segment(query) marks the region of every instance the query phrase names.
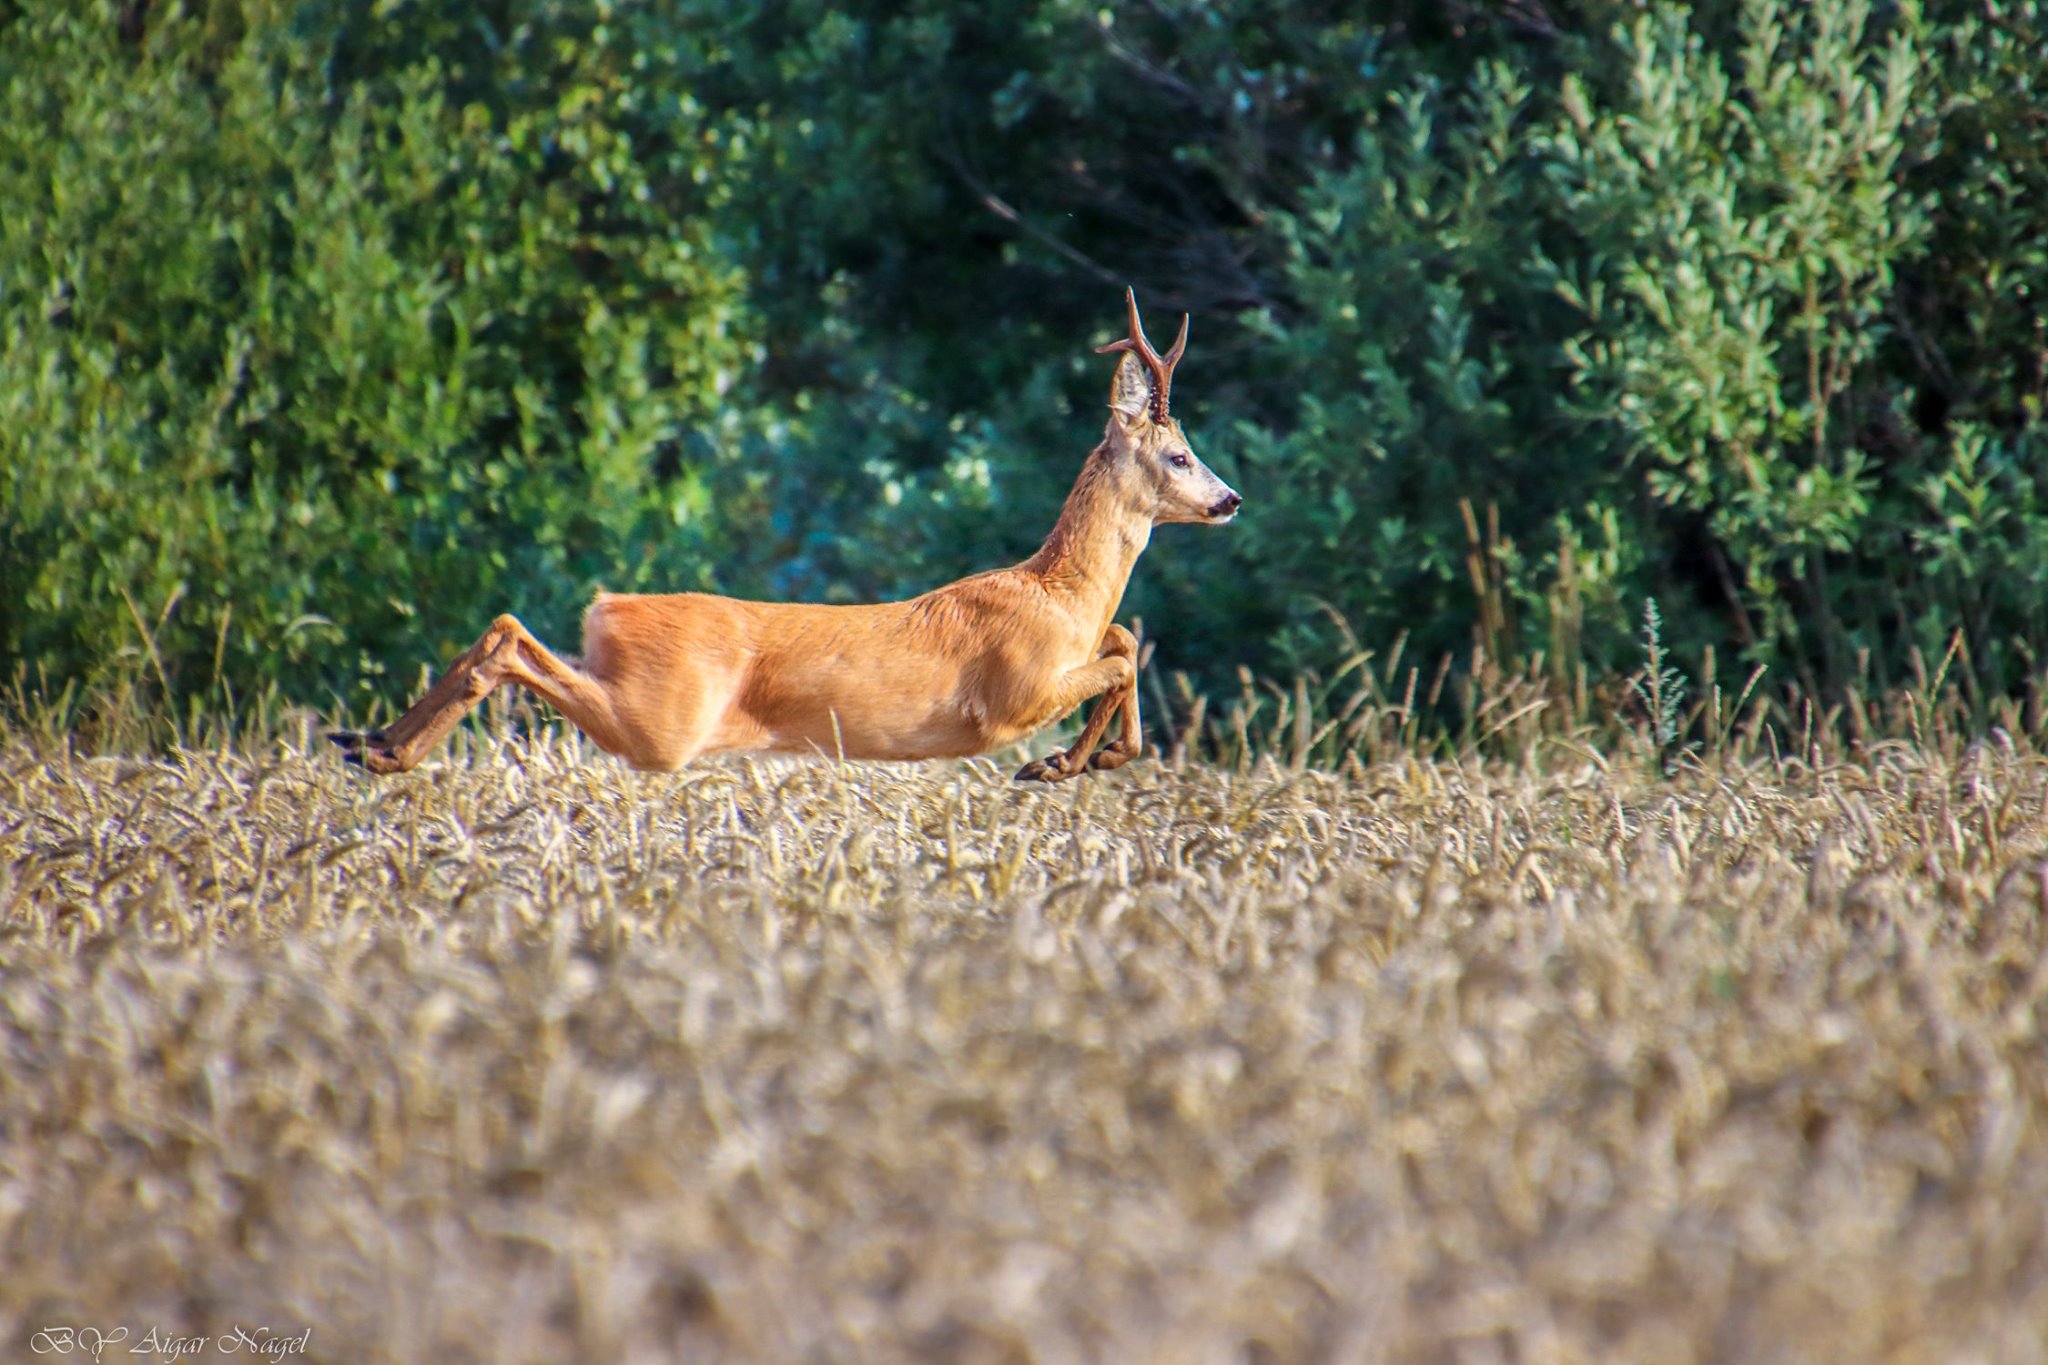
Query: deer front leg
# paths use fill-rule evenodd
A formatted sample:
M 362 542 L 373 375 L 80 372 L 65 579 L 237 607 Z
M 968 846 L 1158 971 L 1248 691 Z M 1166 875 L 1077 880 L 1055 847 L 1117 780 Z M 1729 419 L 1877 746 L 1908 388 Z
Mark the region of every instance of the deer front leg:
M 1073 691 L 1069 707 L 1091 696 L 1101 696 L 1078 739 L 1068 748 L 1027 764 L 1015 775 L 1018 781 L 1063 781 L 1074 777 L 1093 766 L 1105 771 L 1120 766 L 1140 751 L 1134 736 L 1137 721 L 1136 680 L 1136 641 L 1129 631 L 1113 623 L 1105 633 L 1096 659 L 1070 672 L 1062 682 Z M 1089 761 L 1112 720 L 1121 713 L 1125 716 L 1124 728 L 1115 743 Z
M 1113 623 L 1105 633 L 1103 648 L 1105 653 L 1119 652 L 1131 660 L 1133 667 L 1130 679 L 1116 696 L 1105 698 L 1097 709 L 1113 708 L 1121 723 L 1118 736 L 1091 755 L 1088 767 L 1094 771 L 1111 771 L 1140 756 L 1143 750 L 1140 709 L 1136 681 L 1138 641 L 1130 631 Z

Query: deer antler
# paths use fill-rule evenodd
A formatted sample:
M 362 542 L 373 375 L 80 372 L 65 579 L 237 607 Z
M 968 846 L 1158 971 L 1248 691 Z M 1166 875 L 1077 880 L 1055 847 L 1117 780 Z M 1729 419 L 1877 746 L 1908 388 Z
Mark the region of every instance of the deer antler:
M 1128 327 L 1129 335 L 1124 339 L 1096 348 L 1098 353 L 1134 351 L 1151 371 L 1155 379 L 1152 407 L 1154 421 L 1164 423 L 1167 419 L 1172 372 L 1184 353 L 1188 337 L 1189 317 L 1185 313 L 1177 340 L 1163 358 L 1154 350 L 1144 333 L 1133 289 L 1127 287 Z

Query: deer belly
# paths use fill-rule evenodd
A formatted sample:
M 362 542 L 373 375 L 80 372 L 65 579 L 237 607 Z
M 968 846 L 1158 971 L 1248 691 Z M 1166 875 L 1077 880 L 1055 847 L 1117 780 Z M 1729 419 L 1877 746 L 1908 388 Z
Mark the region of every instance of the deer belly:
M 974 728 L 956 719 L 908 716 L 887 718 L 841 712 L 827 707 L 821 712 L 786 718 L 781 724 L 750 727 L 752 733 L 735 735 L 730 747 L 765 749 L 780 752 L 864 760 L 905 760 L 970 756 L 990 747 Z
M 954 703 L 951 688 L 934 697 L 904 676 L 888 677 L 876 668 L 832 668 L 819 661 L 782 673 L 770 686 L 759 686 L 723 727 L 719 748 L 756 749 L 854 759 L 909 759 L 964 756 L 984 750 L 979 730 L 969 713 Z

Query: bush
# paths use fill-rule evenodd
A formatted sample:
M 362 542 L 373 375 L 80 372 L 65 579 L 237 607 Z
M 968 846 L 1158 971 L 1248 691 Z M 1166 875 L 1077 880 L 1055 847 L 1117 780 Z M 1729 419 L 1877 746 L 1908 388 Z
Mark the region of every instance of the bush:
M 595 579 L 632 587 L 704 564 L 707 451 L 732 421 L 720 399 L 748 357 L 741 276 L 711 228 L 720 179 L 738 158 L 736 135 L 679 94 L 684 70 L 633 32 L 539 14 L 499 35 L 416 17 L 411 26 L 363 21 L 358 6 L 249 2 L 157 17 L 130 39 L 104 10 L 17 18 L 7 27 L 0 193 L 15 207 L 0 230 L 0 461 L 10 513 L 0 533 L 0 646 L 61 676 L 88 671 L 146 617 L 181 689 L 206 684 L 208 660 L 228 679 L 315 693 L 468 643 L 482 603 L 518 598 L 543 626 L 564 630 Z
M 180 8 L 86 6 L 0 18 L 0 188 L 17 210 L 0 223 L 0 649 L 79 678 L 153 630 L 173 689 L 274 684 L 305 698 L 364 687 L 389 700 L 508 606 L 559 638 L 594 583 L 852 601 L 905 593 L 1030 551 L 1095 437 L 1120 286 L 1132 280 L 1161 329 L 1191 310 L 1195 343 L 1176 399 L 1198 447 L 1250 500 L 1232 531 L 1161 535 L 1141 567 L 1126 610 L 1151 622 L 1163 662 L 1224 683 L 1240 668 L 1331 673 L 1364 641 L 1429 666 L 1528 667 L 1572 683 L 1632 670 L 1641 601 L 1656 598 L 1677 667 L 1719 651 L 1825 694 L 1904 681 L 1951 649 L 1979 695 L 2029 689 L 2048 608 L 2041 425 L 2048 187 L 2024 100 L 2047 81 L 2034 6 L 1752 0 L 1733 12 L 1662 3 L 1099 6 L 1020 0 L 977 6 L 580 7 L 535 1 L 365 8 L 338 0 L 239 0 Z

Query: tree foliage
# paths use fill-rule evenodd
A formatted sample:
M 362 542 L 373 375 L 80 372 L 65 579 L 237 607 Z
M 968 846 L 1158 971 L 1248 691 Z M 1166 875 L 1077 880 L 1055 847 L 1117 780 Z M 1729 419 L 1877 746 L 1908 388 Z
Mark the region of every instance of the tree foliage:
M 118 20 L 112 8 L 22 16 L 7 25 L 0 194 L 14 208 L 0 223 L 0 461 L 9 509 L 0 539 L 0 640 L 61 676 L 94 666 L 143 619 L 164 625 L 156 645 L 188 671 L 210 656 L 230 678 L 335 687 L 463 639 L 486 602 L 514 600 L 559 623 L 594 572 L 634 586 L 701 568 L 717 545 L 687 439 L 722 422 L 720 399 L 750 359 L 737 327 L 744 281 L 714 229 L 721 183 L 739 160 L 721 123 L 675 95 L 653 112 L 654 74 L 680 86 L 680 64 L 627 30 L 542 12 L 504 33 L 407 10 L 381 20 L 355 5 L 250 1 Z
M 1542 654 L 1556 670 L 1627 671 L 1644 598 L 1662 603 L 1663 646 L 1684 667 L 1710 647 L 1821 689 L 1895 680 L 1953 644 L 1983 689 L 2029 688 L 2048 611 L 2048 501 L 2040 422 L 2048 372 L 2048 164 L 2029 92 L 2048 84 L 2037 4 L 1750 0 L 1730 11 L 1667 2 L 1077 5 L 1064 0 L 754 7 L 476 0 L 434 6 L 317 0 L 0 7 L 0 652 L 86 678 L 149 630 L 173 688 L 273 683 L 307 699 L 363 687 L 391 699 L 505 608 L 566 643 L 590 587 L 682 588 L 845 601 L 906 593 L 1029 550 L 1096 434 L 1119 287 L 1135 281 L 1152 317 L 1192 311 L 1195 341 L 1176 398 L 1199 447 L 1250 500 L 1231 531 L 1162 534 L 1132 593 L 1166 660 L 1204 674 L 1336 667 L 1358 640 L 1461 661 Z

